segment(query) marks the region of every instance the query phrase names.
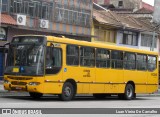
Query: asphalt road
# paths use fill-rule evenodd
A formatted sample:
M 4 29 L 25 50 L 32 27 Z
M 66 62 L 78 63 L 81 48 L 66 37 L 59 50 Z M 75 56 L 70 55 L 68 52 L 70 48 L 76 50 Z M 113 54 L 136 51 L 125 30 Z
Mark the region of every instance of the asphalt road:
M 136 99 L 131 101 L 121 100 L 116 96 L 108 97 L 106 99 L 100 100 L 94 98 L 90 95 L 80 96 L 75 96 L 77 97 L 73 100 L 68 102 L 60 101 L 57 96 L 53 95 L 46 95 L 42 98 L 38 100 L 35 100 L 31 98 L 28 94 L 28 93 L 8 92 L 0 92 L 0 108 L 57 108 L 61 110 L 52 110 L 58 113 L 58 116 L 64 117 L 76 117 L 72 113 L 71 115 L 67 114 L 63 114 L 59 115 L 61 112 L 64 113 L 69 111 L 66 111 L 66 108 L 72 108 L 73 110 L 69 110 L 70 114 L 71 113 L 74 111 L 80 110 L 76 108 L 81 108 L 82 108 L 84 113 L 90 111 L 94 114 L 92 115 L 90 115 L 86 114 L 85 117 L 91 116 L 94 117 L 106 117 L 106 115 L 106 114 L 103 114 L 97 115 L 102 111 L 98 111 L 106 108 L 115 108 L 119 109 L 124 108 L 128 109 L 133 108 L 153 108 L 160 108 L 160 100 L 160 95 L 138 95 Z M 107 117 L 109 116 L 118 117 L 133 117 L 137 116 L 142 117 L 157 117 L 160 115 L 158 114 L 133 114 L 113 114 L 109 115 L 107 115 Z M 91 109 L 89 108 L 94 108 L 94 110 L 88 110 L 86 109 Z M 79 114 L 81 115 L 76 115 L 76 116 L 81 117 L 83 115 Z M 47 115 L 45 116 L 49 116 L 53 117 L 52 115 Z M 110 110 L 106 110 L 106 112 L 107 113 L 107 111 L 111 111 Z M 78 110 L 74 110 L 75 108 Z M 16 117 L 18 117 L 18 115 L 17 114 Z M 159 109 L 159 113 L 160 111 L 160 109 Z M 23 116 L 21 115 L 19 115 L 19 116 Z M 101 108 L 103 109 L 98 109 Z
M 5 108 L 9 107 L 22 108 L 31 108 L 29 107 L 36 108 L 144 108 L 142 107 L 149 108 L 160 108 L 160 95 L 138 95 L 136 99 L 134 100 L 129 101 L 125 100 L 121 100 L 116 96 L 108 97 L 102 100 L 99 100 L 94 98 L 90 95 L 82 96 L 75 96 L 77 97 L 73 100 L 68 102 L 60 101 L 57 96 L 53 95 L 44 95 L 41 99 L 35 100 L 30 97 L 28 93 L 7 92 L 2 92 L 4 93 L 0 93 L 0 107 L 5 107 Z

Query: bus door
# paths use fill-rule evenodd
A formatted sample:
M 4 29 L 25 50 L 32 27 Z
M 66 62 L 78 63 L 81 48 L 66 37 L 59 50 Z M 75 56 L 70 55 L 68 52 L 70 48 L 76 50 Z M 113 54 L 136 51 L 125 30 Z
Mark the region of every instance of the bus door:
M 63 81 L 62 76 L 62 59 L 63 61 L 62 56 L 62 49 L 60 44 L 54 44 L 54 46 L 53 47 L 49 46 L 46 47 L 45 65 L 45 84 L 44 89 L 45 93 L 57 93 L 61 92 L 62 89 L 60 88 L 63 86 L 62 79 Z

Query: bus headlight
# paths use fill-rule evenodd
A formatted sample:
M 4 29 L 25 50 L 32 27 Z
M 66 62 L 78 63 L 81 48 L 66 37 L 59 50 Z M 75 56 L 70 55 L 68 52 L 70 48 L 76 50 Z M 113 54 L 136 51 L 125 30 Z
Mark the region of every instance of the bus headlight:
M 27 84 L 30 85 L 35 86 L 40 84 L 40 82 L 31 82 Z
M 7 80 L 4 80 L 5 85 L 6 84 L 10 84 L 11 83 Z

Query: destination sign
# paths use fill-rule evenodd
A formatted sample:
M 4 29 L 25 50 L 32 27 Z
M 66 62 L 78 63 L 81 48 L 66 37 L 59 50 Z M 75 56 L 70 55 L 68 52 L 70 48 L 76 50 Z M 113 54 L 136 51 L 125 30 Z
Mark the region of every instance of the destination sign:
M 44 37 L 38 36 L 22 36 L 18 37 L 14 37 L 12 41 L 14 43 L 40 43 L 44 42 Z

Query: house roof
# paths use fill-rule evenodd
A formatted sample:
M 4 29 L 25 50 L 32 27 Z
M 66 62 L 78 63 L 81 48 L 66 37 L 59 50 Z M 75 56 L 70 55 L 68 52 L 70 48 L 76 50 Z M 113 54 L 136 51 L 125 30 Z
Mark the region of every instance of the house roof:
M 109 11 L 103 11 L 93 10 L 93 18 L 97 21 L 102 24 L 106 24 L 117 27 L 121 27 L 122 24 L 121 23 L 118 18 L 117 20 L 117 17 L 115 17 L 114 13 L 108 10 Z
M 142 31 L 152 31 L 152 28 L 151 24 L 147 24 L 141 21 L 140 20 L 128 15 L 123 14 L 123 15 L 115 13 L 115 12 L 109 10 L 105 11 L 99 11 L 94 9 L 93 12 L 93 18 L 100 23 L 112 26 L 115 26 L 117 28 L 121 28 L 125 29 L 124 28 L 129 30 Z
M 2 24 L 13 25 L 17 25 L 16 21 L 9 15 L 7 14 L 1 14 L 1 22 Z
M 109 8 L 110 10 L 115 12 L 119 14 L 126 14 L 129 13 L 127 14 L 133 13 L 133 9 L 125 8 Z
M 133 13 L 140 14 L 152 14 L 154 12 L 151 10 L 147 9 L 143 7 L 144 8 L 139 9 Z

